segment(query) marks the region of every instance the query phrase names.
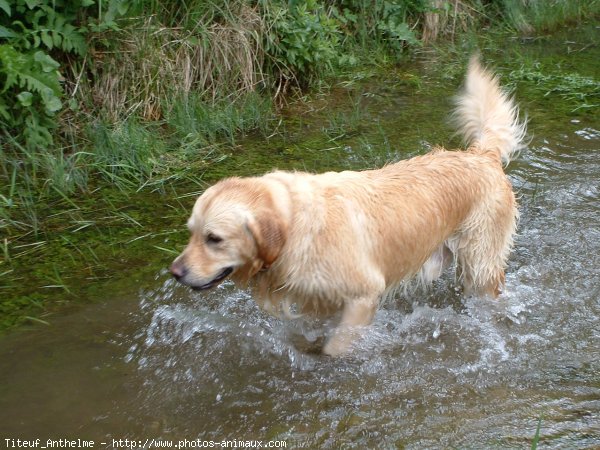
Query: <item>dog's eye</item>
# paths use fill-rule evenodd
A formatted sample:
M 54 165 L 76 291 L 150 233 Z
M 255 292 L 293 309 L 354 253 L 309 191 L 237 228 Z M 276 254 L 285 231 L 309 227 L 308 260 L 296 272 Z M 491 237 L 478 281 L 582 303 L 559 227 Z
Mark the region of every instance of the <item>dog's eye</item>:
M 223 240 L 223 238 L 212 233 L 209 233 L 206 237 L 206 243 L 211 244 L 218 244 L 222 242 Z

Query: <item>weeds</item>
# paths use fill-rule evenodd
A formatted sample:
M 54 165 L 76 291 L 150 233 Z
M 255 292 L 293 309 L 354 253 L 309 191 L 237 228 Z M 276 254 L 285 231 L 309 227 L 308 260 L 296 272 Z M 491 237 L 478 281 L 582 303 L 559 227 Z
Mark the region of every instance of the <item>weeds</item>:
M 536 30 L 545 31 L 552 30 L 563 24 L 580 20 L 598 14 L 600 10 L 600 2 L 595 0 L 545 1 L 507 0 L 500 1 L 502 12 L 508 25 L 521 33 L 529 34 Z
M 327 120 L 327 125 L 322 128 L 323 132 L 326 134 L 330 141 L 334 141 L 343 138 L 347 137 L 358 132 L 361 123 L 364 118 L 364 114 L 360 105 L 360 98 L 351 101 L 352 106 L 349 112 L 343 111 L 334 111 Z
M 94 168 L 103 176 L 122 190 L 134 189 L 141 184 L 155 173 L 159 155 L 166 151 L 164 142 L 153 133 L 150 127 L 141 124 L 133 120 L 129 120 L 122 124 L 117 124 L 113 126 L 103 123 L 96 123 L 92 125 L 89 134 L 93 144 L 93 154 L 88 154 L 93 162 Z
M 165 121 L 176 131 L 178 137 L 194 148 L 198 146 L 206 147 L 225 141 L 234 146 L 236 137 L 250 130 L 261 129 L 266 132 L 266 125 L 271 115 L 272 109 L 271 103 L 265 98 L 255 93 L 251 93 L 233 98 L 224 98 L 212 103 L 208 103 L 195 94 L 191 94 L 175 102 Z M 190 150 L 184 149 L 185 154 Z
M 543 68 L 538 64 L 534 64 L 529 66 L 523 66 L 519 69 L 510 72 L 509 79 L 513 87 L 518 82 L 525 82 L 531 85 L 545 97 L 559 96 L 568 102 L 572 108 L 571 112 L 582 110 L 594 110 L 600 107 L 600 84 L 596 79 L 580 75 L 576 73 L 557 74 Z
M 112 122 L 133 116 L 148 120 L 160 120 L 170 113 L 175 100 L 185 99 L 191 94 L 213 101 L 233 92 L 252 92 L 265 83 L 262 68 L 263 51 L 261 37 L 264 33 L 263 19 L 256 10 L 240 0 L 216 5 L 209 11 L 198 2 L 199 10 L 191 10 L 175 24 L 169 15 L 148 14 L 144 16 L 129 18 L 131 25 L 111 34 L 110 44 L 104 48 L 105 37 L 101 35 L 95 38 L 98 47 L 92 69 L 96 74 L 94 80 L 78 92 L 79 100 L 103 112 L 105 118 Z M 171 21 L 170 25 L 160 21 L 159 17 Z
M 18 228 L 27 227 L 39 232 L 39 216 L 32 207 L 34 196 L 50 199 L 59 191 L 61 199 L 76 192 L 86 192 L 99 183 L 106 182 L 123 190 L 160 189 L 164 181 L 185 176 L 192 154 L 209 155 L 202 159 L 206 164 L 221 159 L 213 154 L 222 141 L 234 146 L 237 135 L 256 128 L 266 132 L 275 101 L 294 86 L 308 86 L 336 69 L 356 65 L 360 60 L 379 64 L 396 59 L 406 48 L 417 48 L 441 38 L 449 39 L 475 26 L 501 21 L 522 32 L 547 27 L 561 19 L 574 20 L 600 12 L 600 1 L 526 2 L 522 0 L 502 0 L 485 4 L 468 0 L 448 1 L 350 0 L 291 2 L 276 0 L 219 0 L 203 1 L 109 0 L 90 7 L 89 2 L 16 1 L 7 5 L 0 18 L 8 43 L 0 46 L 0 76 L 6 85 L 0 96 L 0 112 L 3 122 L 0 176 L 4 182 L 0 192 L 1 216 Z M 594 108 L 593 92 L 578 103 L 577 108 Z M 552 88 L 560 95 L 570 95 L 570 84 L 558 83 Z M 333 138 L 336 126 L 333 122 L 329 127 Z

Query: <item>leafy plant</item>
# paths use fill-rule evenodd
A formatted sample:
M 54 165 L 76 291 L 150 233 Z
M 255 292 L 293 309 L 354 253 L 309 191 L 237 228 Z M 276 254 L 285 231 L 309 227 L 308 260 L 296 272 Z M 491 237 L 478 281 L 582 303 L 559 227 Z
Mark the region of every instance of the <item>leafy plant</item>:
M 38 0 L 17 0 L 12 2 L 15 7 L 8 9 L 11 42 L 14 46 L 28 50 L 36 48 L 44 48 L 49 51 L 55 48 L 68 52 L 73 52 L 82 56 L 86 50 L 85 39 L 80 29 L 73 24 L 76 14 L 80 7 L 92 4 L 89 0 L 68 3 L 71 7 L 55 4 L 61 2 L 53 2 Z
M 400 51 L 408 45 L 418 45 L 419 41 L 414 30 L 409 24 L 414 17 L 428 10 L 430 4 L 425 0 L 338 0 L 334 12 L 335 16 L 343 25 L 350 41 L 355 40 L 357 35 L 362 45 L 375 42 L 382 44 L 389 50 Z
M 106 1 L 104 19 L 102 19 L 102 7 L 94 8 L 95 0 L 0 0 L 0 37 L 4 42 L 0 46 L 0 80 L 4 86 L 0 94 L 0 121 L 5 132 L 30 148 L 47 147 L 53 143 L 52 130 L 57 127 L 56 115 L 63 107 L 62 98 L 64 94 L 59 61 L 69 54 L 82 58 L 87 52 L 86 36 L 89 30 L 85 23 L 96 31 L 116 26 L 113 18 L 127 10 L 127 3 L 122 0 Z
M 270 29 L 266 36 L 266 42 L 265 49 L 276 72 L 280 74 L 284 81 L 294 79 L 300 84 L 308 84 L 315 75 L 329 72 L 333 67 L 335 61 L 340 57 L 338 48 L 339 40 L 339 32 L 338 21 L 330 17 L 322 4 L 315 0 L 300 1 L 296 0 L 283 5 L 277 3 L 269 5 L 267 1 L 260 2 L 264 9 L 267 20 L 271 25 Z
M 59 63 L 41 50 L 21 53 L 9 44 L 0 45 L 0 53 L 1 75 L 3 79 L 4 88 L 1 92 L 0 101 L 0 115 L 4 125 L 8 128 L 18 128 L 23 130 L 23 136 L 27 144 L 31 146 L 42 146 L 52 142 L 51 129 L 55 127 L 55 123 L 50 119 L 63 107 L 60 98 L 62 91 L 59 80 L 60 75 L 58 71 Z
M 396 51 L 401 50 L 406 44 L 415 45 L 419 43 L 416 35 L 412 29 L 408 26 L 408 12 L 411 11 L 423 12 L 425 7 L 417 2 L 405 2 L 383 1 L 380 6 L 381 10 L 381 15 L 377 25 L 377 29 L 381 34 L 382 38 L 388 42 L 389 47 Z

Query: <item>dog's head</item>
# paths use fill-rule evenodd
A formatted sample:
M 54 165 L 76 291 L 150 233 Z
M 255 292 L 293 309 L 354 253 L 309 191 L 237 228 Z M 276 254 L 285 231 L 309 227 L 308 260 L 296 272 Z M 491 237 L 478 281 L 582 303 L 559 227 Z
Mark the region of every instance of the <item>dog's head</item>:
M 257 178 L 229 178 L 218 183 L 205 191 L 196 202 L 188 222 L 191 237 L 187 246 L 171 265 L 170 271 L 179 282 L 198 290 L 211 289 L 230 276 L 239 281 L 247 281 L 261 269 L 269 267 L 277 258 L 285 241 L 285 228 L 268 187 Z

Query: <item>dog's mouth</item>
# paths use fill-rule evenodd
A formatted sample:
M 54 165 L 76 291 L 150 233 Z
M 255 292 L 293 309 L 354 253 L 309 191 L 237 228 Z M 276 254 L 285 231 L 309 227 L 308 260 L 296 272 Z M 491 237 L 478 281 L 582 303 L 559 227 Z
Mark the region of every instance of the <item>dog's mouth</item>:
M 220 272 L 214 279 L 209 282 L 202 285 L 196 286 L 191 286 L 192 289 L 198 291 L 206 290 L 216 286 L 223 280 L 233 272 L 233 267 L 227 267 Z

